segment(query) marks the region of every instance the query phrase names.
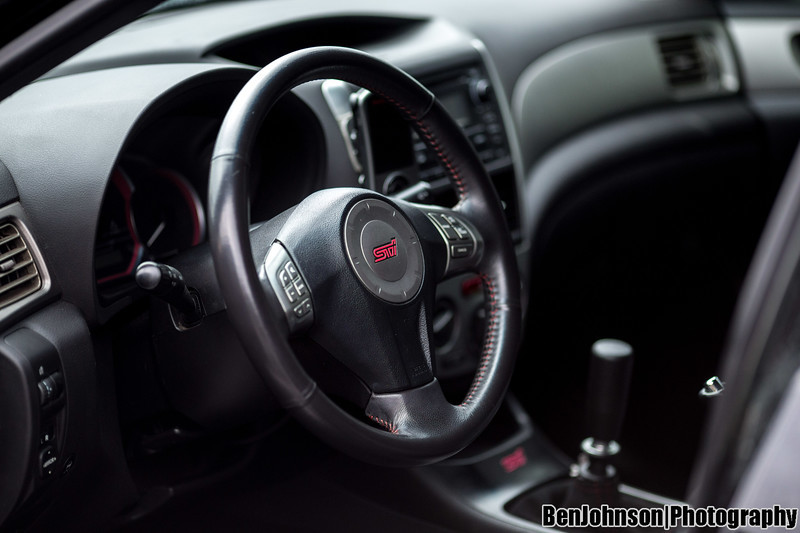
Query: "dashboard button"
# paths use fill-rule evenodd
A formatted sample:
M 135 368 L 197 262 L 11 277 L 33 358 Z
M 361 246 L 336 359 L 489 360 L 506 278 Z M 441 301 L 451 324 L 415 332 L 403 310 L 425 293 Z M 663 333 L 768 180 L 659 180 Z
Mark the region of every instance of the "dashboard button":
M 474 145 L 480 148 L 487 144 L 488 140 L 487 136 L 483 134 L 477 134 L 472 137 L 472 141 Z
M 75 463 L 75 456 L 76 455 L 72 454 L 66 460 L 62 469 L 61 475 L 63 476 L 68 474 L 73 468 Z
M 58 394 L 55 381 L 50 375 L 37 383 L 37 386 L 39 394 L 40 405 L 42 406 L 46 405 L 56 398 Z
M 51 424 L 41 432 L 40 437 L 40 446 L 52 445 L 55 441 L 55 427 Z
M 40 471 L 40 476 L 45 479 L 50 477 L 54 474 L 57 461 L 57 456 L 55 446 L 46 446 L 40 453 L 39 461 Z

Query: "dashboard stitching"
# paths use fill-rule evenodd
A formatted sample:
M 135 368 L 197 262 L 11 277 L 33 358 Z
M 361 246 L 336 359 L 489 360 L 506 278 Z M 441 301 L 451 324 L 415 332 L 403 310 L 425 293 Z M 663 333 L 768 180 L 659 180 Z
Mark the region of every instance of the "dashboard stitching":
M 499 308 L 497 304 L 496 291 L 495 287 L 490 277 L 485 274 L 481 274 L 481 279 L 485 286 L 489 302 L 490 310 L 490 317 L 487 325 L 486 336 L 483 354 L 481 358 L 475 378 L 468 394 L 460 406 L 466 406 L 470 404 L 474 398 L 486 375 L 491 357 L 494 351 L 498 324 L 499 319 L 498 314 Z

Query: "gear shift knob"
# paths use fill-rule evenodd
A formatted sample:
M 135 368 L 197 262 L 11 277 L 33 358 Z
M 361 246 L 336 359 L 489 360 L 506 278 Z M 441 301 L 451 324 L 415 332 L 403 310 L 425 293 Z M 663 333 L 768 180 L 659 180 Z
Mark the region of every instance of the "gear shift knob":
M 625 413 L 632 371 L 633 357 L 633 349 L 629 344 L 619 340 L 609 339 L 602 339 L 593 343 L 589 374 L 587 414 L 588 418 L 588 435 L 597 443 L 609 444 L 618 439 Z

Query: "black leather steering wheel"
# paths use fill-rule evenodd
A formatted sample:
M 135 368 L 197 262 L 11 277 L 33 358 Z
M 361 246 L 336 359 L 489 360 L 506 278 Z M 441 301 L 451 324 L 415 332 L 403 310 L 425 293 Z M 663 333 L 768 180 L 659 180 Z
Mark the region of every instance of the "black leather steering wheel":
M 432 94 L 409 75 L 367 54 L 346 48 L 318 47 L 291 53 L 265 67 L 247 83 L 230 107 L 219 132 L 209 173 L 210 239 L 216 272 L 232 323 L 257 370 L 285 408 L 317 436 L 357 458 L 381 464 L 416 466 L 446 458 L 469 444 L 488 423 L 500 405 L 510 379 L 521 334 L 520 282 L 513 247 L 498 198 L 480 161 L 465 136 Z M 395 106 L 446 167 L 460 199 L 452 209 L 393 200 L 361 188 L 343 188 L 318 191 L 273 221 L 267 257 L 254 255 L 251 243 L 259 229 L 250 227 L 247 186 L 250 160 L 260 126 L 272 106 L 282 95 L 301 83 L 330 77 L 362 86 Z M 460 405 L 448 403 L 435 376 L 435 359 L 430 342 L 435 284 L 449 276 L 471 271 L 480 274 L 486 295 L 487 317 L 483 350 L 472 387 Z M 311 339 L 356 375 L 368 392 L 362 419 L 347 413 L 318 387 L 294 354 L 289 342 L 293 335 Z

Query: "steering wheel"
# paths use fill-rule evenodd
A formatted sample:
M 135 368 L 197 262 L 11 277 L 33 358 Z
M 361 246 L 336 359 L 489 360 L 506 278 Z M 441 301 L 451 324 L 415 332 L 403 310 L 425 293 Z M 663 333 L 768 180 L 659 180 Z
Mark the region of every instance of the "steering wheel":
M 496 192 L 469 141 L 431 92 L 406 73 L 365 53 L 339 47 L 317 47 L 290 53 L 262 69 L 244 87 L 233 102 L 221 126 L 212 157 L 209 191 L 211 251 L 230 319 L 254 366 L 283 406 L 318 437 L 354 457 L 379 464 L 411 466 L 435 462 L 460 451 L 482 431 L 500 406 L 511 376 L 521 334 L 520 284 L 514 250 Z M 265 117 L 277 100 L 294 87 L 308 81 L 331 78 L 359 85 L 394 105 L 438 158 L 454 185 L 460 201 L 451 209 L 394 200 L 362 188 L 338 188 L 318 191 L 264 226 L 250 227 L 247 184 L 256 136 Z M 472 386 L 460 405 L 448 403 L 435 376 L 435 358 L 430 341 L 436 283 L 464 271 L 479 273 L 483 283 L 487 313 L 484 345 Z M 295 355 L 289 341 L 295 337 L 310 339 L 356 375 L 367 391 L 363 415 L 348 413 L 323 392 Z

